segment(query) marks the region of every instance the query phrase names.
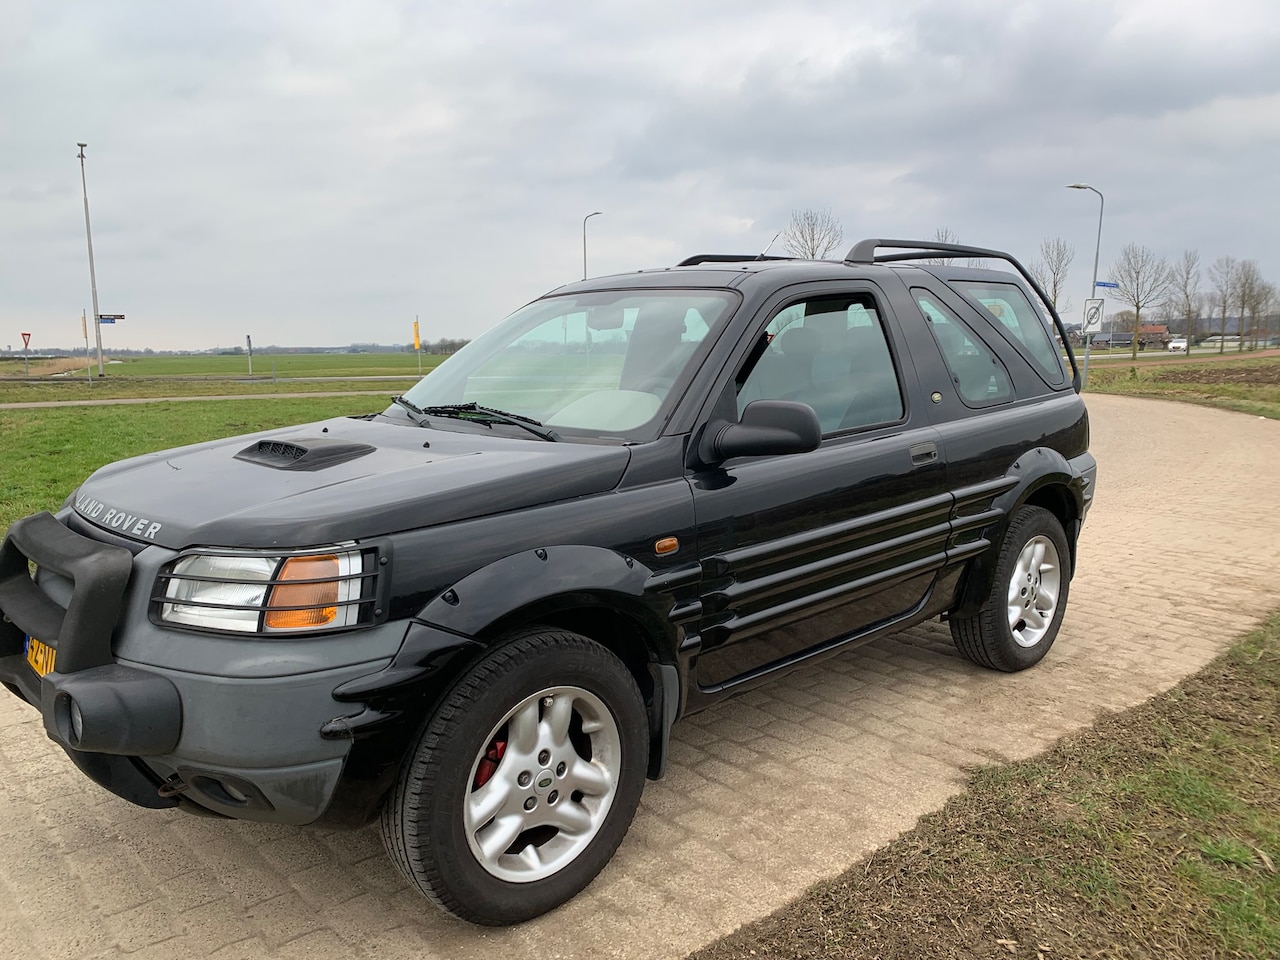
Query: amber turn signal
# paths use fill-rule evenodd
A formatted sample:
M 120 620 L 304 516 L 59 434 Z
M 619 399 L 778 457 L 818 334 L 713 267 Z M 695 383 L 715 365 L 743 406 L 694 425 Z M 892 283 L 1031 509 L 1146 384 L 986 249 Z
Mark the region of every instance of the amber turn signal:
M 265 615 L 265 627 L 275 629 L 292 629 L 327 626 L 336 619 L 339 588 L 339 561 L 335 555 L 293 557 L 286 560 L 277 578 L 279 582 L 272 588 Z
M 679 549 L 679 542 L 677 537 L 666 537 L 657 540 L 654 544 L 654 550 L 655 554 L 662 555 L 673 553 Z

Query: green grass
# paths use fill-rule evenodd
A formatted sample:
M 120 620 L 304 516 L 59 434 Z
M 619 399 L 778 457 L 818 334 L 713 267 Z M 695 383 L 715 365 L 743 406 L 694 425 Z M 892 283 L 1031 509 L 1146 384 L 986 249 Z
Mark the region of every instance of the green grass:
M 56 510 L 68 494 L 95 469 L 115 460 L 175 446 L 343 415 L 374 412 L 387 406 L 379 397 L 358 396 L 334 398 L 165 403 L 139 405 L 22 410 L 0 410 L 0 447 L 6 454 L 0 461 L 0 533 L 17 518 L 42 510 Z

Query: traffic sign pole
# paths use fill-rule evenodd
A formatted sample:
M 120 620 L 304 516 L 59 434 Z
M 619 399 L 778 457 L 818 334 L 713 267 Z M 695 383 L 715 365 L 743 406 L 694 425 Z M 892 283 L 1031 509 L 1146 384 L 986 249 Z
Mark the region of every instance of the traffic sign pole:
M 31 337 L 31 333 L 27 332 L 22 332 L 21 335 L 24 345 L 24 376 L 29 376 L 29 344 Z

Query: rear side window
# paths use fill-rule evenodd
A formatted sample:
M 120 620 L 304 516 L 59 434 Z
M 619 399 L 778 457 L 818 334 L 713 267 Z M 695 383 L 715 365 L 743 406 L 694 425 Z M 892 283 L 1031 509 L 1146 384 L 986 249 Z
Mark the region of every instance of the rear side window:
M 942 354 L 960 397 L 967 406 L 979 407 L 1007 401 L 1013 397 L 1011 381 L 1003 366 L 988 347 L 950 310 L 923 289 L 913 288 L 912 293 Z
M 953 286 L 986 308 L 1002 330 L 1006 331 L 1051 384 L 1061 384 L 1065 379 L 1060 356 L 1048 330 L 1020 288 L 1014 284 L 957 280 L 951 282 Z

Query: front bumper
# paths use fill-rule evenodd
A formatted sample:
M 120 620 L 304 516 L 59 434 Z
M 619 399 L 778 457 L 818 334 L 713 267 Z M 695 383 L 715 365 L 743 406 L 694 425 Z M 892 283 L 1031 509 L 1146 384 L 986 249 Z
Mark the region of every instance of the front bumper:
M 157 571 L 175 555 L 161 547 L 137 545 L 137 550 L 83 536 L 45 512 L 14 523 L 0 551 L 0 683 L 41 711 L 47 732 L 81 770 L 112 793 L 145 807 L 192 806 L 223 816 L 295 824 L 312 823 L 326 811 L 339 784 L 352 741 L 320 734 L 328 722 L 352 712 L 352 702 L 335 700 L 333 690 L 386 668 L 406 635 L 404 622 L 322 637 L 277 639 L 214 636 L 164 629 L 148 620 L 148 603 Z M 23 653 L 29 635 L 56 649 L 55 670 L 40 678 Z M 33 580 L 28 560 L 38 567 Z

